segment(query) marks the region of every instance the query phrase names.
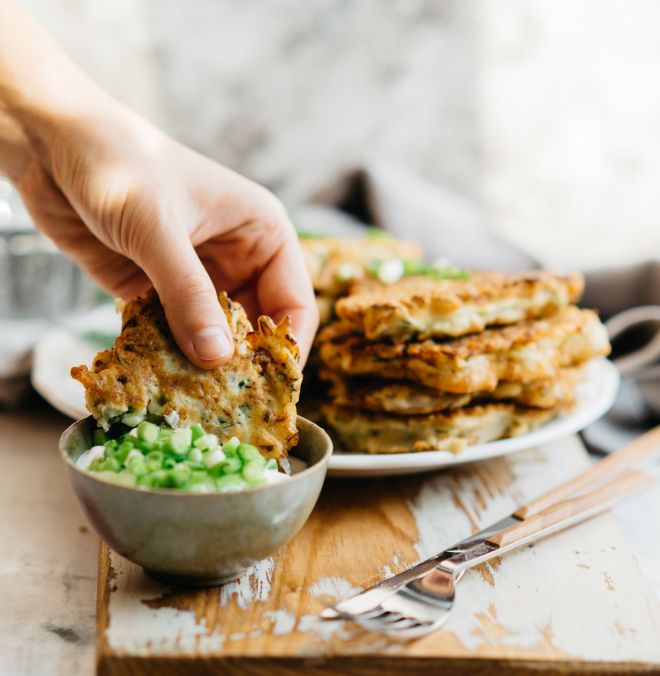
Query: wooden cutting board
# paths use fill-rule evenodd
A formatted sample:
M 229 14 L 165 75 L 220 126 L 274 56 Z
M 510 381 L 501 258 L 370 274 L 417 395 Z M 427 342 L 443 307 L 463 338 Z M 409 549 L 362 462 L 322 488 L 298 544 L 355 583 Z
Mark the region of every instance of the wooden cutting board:
M 570 438 L 545 447 L 436 474 L 401 478 L 328 480 L 316 510 L 303 530 L 287 547 L 235 583 L 208 590 L 178 590 L 162 586 L 144 575 L 141 569 L 102 546 L 100 552 L 97 621 L 98 674 L 162 675 L 303 673 L 308 674 L 415 674 L 419 673 L 484 674 L 570 673 L 660 673 L 660 607 L 650 585 L 643 577 L 614 518 L 609 513 L 467 573 L 459 585 L 454 612 L 442 631 L 405 645 L 366 632 L 349 621 L 322 621 L 317 615 L 323 606 L 403 569 L 514 510 L 517 505 L 582 470 L 589 461 L 578 439 Z

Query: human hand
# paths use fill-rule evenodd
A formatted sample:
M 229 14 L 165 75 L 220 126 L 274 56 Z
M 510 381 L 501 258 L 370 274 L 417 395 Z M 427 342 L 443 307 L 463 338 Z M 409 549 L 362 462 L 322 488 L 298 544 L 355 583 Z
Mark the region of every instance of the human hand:
M 0 167 L 17 187 L 37 226 L 110 293 L 127 298 L 143 293 L 153 284 L 159 294 L 175 339 L 190 360 L 204 368 L 216 367 L 230 358 L 233 348 L 230 332 L 215 290 L 224 290 L 243 304 L 252 320 L 263 312 L 277 321 L 289 314 L 304 364 L 318 324 L 318 314 L 310 281 L 294 231 L 280 202 L 267 190 L 172 140 L 115 100 L 88 79 L 14 2 L 0 0 Z
M 223 289 L 242 304 L 252 318 L 263 312 L 277 321 L 290 314 L 293 331 L 305 359 L 318 323 L 313 294 L 295 233 L 279 201 L 267 190 L 179 144 L 117 105 L 102 115 L 60 122 L 47 137 L 42 160 L 35 154 L 16 185 L 39 228 L 76 261 L 110 293 L 126 298 L 141 294 L 153 284 L 159 294 L 176 341 L 192 361 L 205 368 L 217 366 L 232 355 L 233 342 L 215 290 Z

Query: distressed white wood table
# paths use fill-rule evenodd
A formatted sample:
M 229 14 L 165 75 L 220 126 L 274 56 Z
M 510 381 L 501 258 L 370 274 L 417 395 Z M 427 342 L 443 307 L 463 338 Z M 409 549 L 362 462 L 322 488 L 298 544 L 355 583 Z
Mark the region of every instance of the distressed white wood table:
M 219 589 L 191 592 L 175 591 L 147 579 L 140 569 L 113 554 L 100 556 L 99 665 L 103 673 L 149 674 L 226 672 L 243 674 L 246 666 L 258 673 L 278 668 L 304 673 L 416 671 L 444 665 L 451 673 L 511 669 L 523 673 L 540 667 L 549 672 L 615 670 L 660 671 L 660 488 L 617 510 L 624 527 L 610 513 L 467 574 L 459 587 L 455 612 L 444 630 L 407 646 L 392 644 L 344 622 L 321 622 L 316 615 L 322 605 L 413 563 L 512 510 L 515 505 L 582 469 L 589 461 L 577 438 L 570 438 L 550 446 L 440 474 L 400 479 L 329 482 L 307 527 L 289 546 L 239 581 Z M 0 675 L 93 674 L 98 543 L 76 506 L 56 450 L 57 436 L 68 421 L 48 410 L 19 414 L 0 414 L 0 594 Z

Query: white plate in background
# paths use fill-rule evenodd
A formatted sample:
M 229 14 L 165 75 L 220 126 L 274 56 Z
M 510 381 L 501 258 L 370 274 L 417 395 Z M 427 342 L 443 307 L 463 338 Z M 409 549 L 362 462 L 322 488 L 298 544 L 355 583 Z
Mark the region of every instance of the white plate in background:
M 457 454 L 444 451 L 432 451 L 378 455 L 342 452 L 338 448 L 330 459 L 329 472 L 330 476 L 372 476 L 397 475 L 431 471 L 451 466 L 500 456 L 541 445 L 580 431 L 602 416 L 612 405 L 618 388 L 619 376 L 616 367 L 605 358 L 598 358 L 588 365 L 585 380 L 578 385 L 576 406 L 571 412 L 528 434 L 472 446 Z M 82 385 L 70 377 L 70 367 L 81 364 L 91 364 L 95 354 L 105 347 L 101 340 L 90 338 L 90 331 L 101 337 L 119 333 L 121 321 L 111 306 L 101 306 L 92 312 L 68 321 L 65 325 L 53 328 L 46 332 L 35 347 L 32 375 L 32 383 L 36 390 L 57 409 L 75 419 L 87 416 Z
M 34 348 L 31 381 L 37 392 L 59 411 L 75 419 L 89 415 L 85 407 L 84 392 L 83 386 L 70 375 L 71 367 L 83 364 L 90 365 L 96 354 L 108 346 L 99 338 L 106 336 L 118 335 L 121 330 L 121 316 L 115 312 L 114 307 L 109 305 L 102 305 L 87 313 L 70 318 L 45 332 Z M 98 340 L 91 338 L 95 334 L 99 336 Z

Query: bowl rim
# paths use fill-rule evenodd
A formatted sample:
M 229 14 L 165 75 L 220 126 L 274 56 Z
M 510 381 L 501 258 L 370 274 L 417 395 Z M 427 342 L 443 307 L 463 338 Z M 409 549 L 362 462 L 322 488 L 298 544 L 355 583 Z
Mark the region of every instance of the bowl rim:
M 326 439 L 324 455 L 316 463 L 293 475 L 288 475 L 289 479 L 282 483 L 268 484 L 246 488 L 235 491 L 212 491 L 205 493 L 198 493 L 173 489 L 151 488 L 147 489 L 124 485 L 107 480 L 77 466 L 66 449 L 63 441 L 66 436 L 72 434 L 75 430 L 92 421 L 96 422 L 91 415 L 84 418 L 80 418 L 67 427 L 60 436 L 58 443 L 58 449 L 65 463 L 78 474 L 94 482 L 143 495 L 164 495 L 170 497 L 201 498 L 216 498 L 220 496 L 234 496 L 259 492 L 290 485 L 322 469 L 326 469 L 334 449 L 332 440 L 326 431 L 315 423 L 301 416 L 297 415 L 297 428 L 301 421 L 315 429 L 316 433 L 321 433 Z

